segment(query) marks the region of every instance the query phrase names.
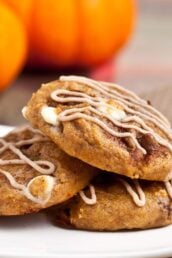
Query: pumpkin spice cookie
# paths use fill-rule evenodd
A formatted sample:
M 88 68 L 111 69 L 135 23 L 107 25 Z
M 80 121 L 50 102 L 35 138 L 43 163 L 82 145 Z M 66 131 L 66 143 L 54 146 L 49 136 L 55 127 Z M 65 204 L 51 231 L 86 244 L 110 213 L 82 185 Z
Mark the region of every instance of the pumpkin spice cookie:
M 51 217 L 56 224 L 63 227 L 88 230 L 107 231 L 138 229 L 144 229 L 164 226 L 172 224 L 172 193 L 170 193 L 171 186 L 166 186 L 161 182 L 157 182 L 138 180 L 130 180 L 120 176 L 116 176 L 111 173 L 107 173 L 104 175 L 98 176 L 89 187 L 82 191 L 61 207 L 57 208 L 50 212 Z
M 54 81 L 43 85 L 32 97 L 28 104 L 23 110 L 24 117 L 31 122 L 34 127 L 38 128 L 68 154 L 78 158 L 94 166 L 104 170 L 121 174 L 133 178 L 139 178 L 151 180 L 167 180 L 172 177 L 172 131 L 168 120 L 158 111 L 145 101 L 141 99 L 133 93 L 115 84 L 95 81 L 87 78 L 74 76 L 62 76 L 58 81 Z
M 70 198 L 89 183 L 90 180 L 94 177 L 96 169 L 75 158 L 69 156 L 61 150 L 52 142 L 39 131 L 35 130 L 30 127 L 23 128 L 19 128 L 13 131 L 5 137 L 0 139 L 0 215 L 17 215 L 39 211 L 39 210 L 65 201 Z

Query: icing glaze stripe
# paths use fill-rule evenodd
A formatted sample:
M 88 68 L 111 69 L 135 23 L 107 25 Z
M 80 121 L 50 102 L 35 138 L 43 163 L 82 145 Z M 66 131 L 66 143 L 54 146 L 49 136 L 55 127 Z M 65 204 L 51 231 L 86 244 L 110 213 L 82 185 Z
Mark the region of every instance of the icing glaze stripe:
M 166 137 L 170 140 L 172 139 L 172 132 L 167 119 L 158 111 L 152 107 L 148 105 L 145 101 L 141 99 L 135 94 L 126 90 L 121 87 L 114 84 L 110 84 L 102 82 L 97 82 L 93 80 L 87 78 L 74 76 L 63 76 L 59 79 L 65 82 L 68 81 L 83 83 L 97 92 L 96 96 L 91 96 L 85 93 L 81 92 L 63 89 L 57 89 L 51 93 L 51 98 L 55 101 L 59 103 L 68 103 L 72 102 L 86 104 L 90 105 L 83 108 L 70 108 L 64 111 L 57 115 L 59 121 L 63 122 L 67 121 L 71 121 L 76 119 L 81 118 L 85 119 L 97 124 L 106 131 L 113 136 L 120 137 L 130 137 L 133 142 L 137 148 L 141 150 L 143 154 L 147 153 L 145 149 L 141 146 L 137 139 L 135 134 L 131 130 L 133 129 L 143 134 L 149 134 L 161 145 L 166 146 L 172 153 L 172 144 L 168 140 L 157 133 L 152 129 L 148 122 L 152 124 L 164 133 Z M 109 115 L 107 110 L 114 107 L 108 103 L 108 100 L 114 100 L 123 108 L 125 112 L 125 116 L 120 119 L 117 119 Z M 116 130 L 111 128 L 106 122 L 101 120 L 102 116 L 111 122 L 115 125 L 120 128 L 125 128 L 127 132 L 122 132 L 120 133 Z M 131 122 L 137 123 L 135 125 L 131 124 Z M 88 115 L 88 110 L 90 112 Z M 104 110 L 101 108 L 104 107 Z
M 135 191 L 134 189 L 127 181 L 120 177 L 121 176 L 116 175 L 116 180 L 120 182 L 125 188 L 128 193 L 131 197 L 133 201 L 138 207 L 142 207 L 145 206 L 146 202 L 146 199 L 145 194 L 138 180 L 135 179 L 133 180 L 132 181 L 135 187 Z M 89 198 L 85 195 L 84 191 L 80 191 L 79 194 L 82 199 L 86 204 L 91 205 L 96 204 L 97 200 L 96 194 L 95 192 L 95 188 L 93 185 L 89 185 L 89 187 L 91 194 L 91 198 Z M 172 180 L 166 182 L 164 182 L 167 192 L 170 198 L 172 199 Z
M 94 186 L 93 185 L 89 185 L 89 189 L 91 194 L 91 198 L 89 198 L 85 195 L 84 191 L 80 191 L 79 194 L 82 199 L 85 203 L 89 205 L 93 205 L 96 204 L 97 200 L 97 199 Z
M 54 185 L 55 179 L 54 177 L 50 176 L 49 175 L 54 173 L 55 169 L 55 167 L 53 163 L 46 160 L 40 160 L 34 161 L 29 158 L 21 152 L 21 150 L 17 147 L 20 147 L 37 142 L 43 142 L 48 140 L 47 138 L 43 136 L 44 135 L 38 131 L 40 130 L 36 130 L 28 126 L 26 127 L 20 128 L 13 131 L 12 133 L 21 133 L 27 130 L 37 135 L 30 139 L 24 140 L 20 140 L 17 142 L 8 142 L 2 138 L 0 138 L 0 144 L 2 145 L 0 148 L 0 154 L 3 154 L 4 151 L 9 150 L 17 156 L 18 156 L 18 159 L 11 159 L 3 160 L 5 159 L 0 159 L 0 166 L 7 165 L 18 165 L 27 164 L 37 171 L 43 175 L 35 177 L 31 179 L 27 186 L 17 183 L 17 182 L 10 172 L 7 171 L 0 168 L 0 173 L 4 175 L 8 180 L 12 186 L 16 189 L 20 190 L 21 194 L 22 194 L 27 198 L 32 201 L 43 205 L 48 201 L 51 196 L 51 193 Z M 44 198 L 34 197 L 31 193 L 29 189 L 30 187 L 34 182 L 36 180 L 41 177 L 45 180 L 47 184 L 47 188 L 44 193 Z
M 145 205 L 146 201 L 146 200 L 144 192 L 141 187 L 139 182 L 137 181 L 139 180 L 132 180 L 135 186 L 136 190 L 136 193 L 134 190 L 128 182 L 123 179 L 119 177 L 118 178 L 117 180 L 121 182 L 125 187 L 127 191 L 130 195 L 132 198 L 134 202 L 137 206 L 142 207 Z
M 131 138 L 137 147 L 139 149 L 145 154 L 146 154 L 146 150 L 143 148 L 141 146 L 132 133 L 129 132 L 121 133 L 112 129 L 106 125 L 106 124 L 96 117 L 89 116 L 89 115 L 78 112 L 75 113 L 70 115 L 67 115 L 67 111 L 77 111 L 74 109 L 70 109 L 72 110 L 67 110 L 60 114 L 59 116 L 59 120 L 64 122 L 74 120 L 80 118 L 82 118 L 97 124 L 98 125 L 113 136 L 118 137 L 131 137 Z M 82 111 L 81 109 L 80 111 Z
M 112 98 L 117 96 L 116 95 L 127 104 L 131 105 L 133 104 L 137 104 L 140 106 L 150 110 L 165 123 L 169 126 L 170 126 L 170 124 L 166 117 L 162 115 L 159 111 L 154 108 L 146 103 L 147 102 L 142 99 L 141 99 L 134 93 L 118 85 L 110 83 L 102 82 L 95 81 L 85 77 L 75 76 L 61 76 L 60 79 L 62 81 L 70 81 L 83 83 L 94 89 L 95 89 L 100 92 L 101 92 L 107 96 L 112 97 Z M 131 98 L 129 98 L 130 102 L 126 101 L 125 102 L 126 95 L 127 95 L 129 94 Z M 112 89 L 113 87 L 113 92 L 110 88 L 109 90 L 109 85 Z M 120 94 L 119 91 L 122 91 L 123 94 Z

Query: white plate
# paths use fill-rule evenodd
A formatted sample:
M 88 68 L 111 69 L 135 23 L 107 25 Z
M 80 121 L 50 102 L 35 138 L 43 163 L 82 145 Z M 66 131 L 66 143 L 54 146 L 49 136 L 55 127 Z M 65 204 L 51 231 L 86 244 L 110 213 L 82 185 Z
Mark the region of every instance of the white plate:
M 49 258 L 53 257 L 60 258 L 96 258 L 101 257 L 105 258 L 120 257 L 124 258 L 127 257 L 140 257 L 138 258 L 147 257 L 168 257 L 172 256 L 172 226 L 156 229 L 140 231 L 108 233 L 102 233 L 78 231 L 61 229 L 52 225 L 43 214 L 36 214 L 34 215 L 21 216 L 12 218 L 8 217 L 4 217 L 0 218 L 0 258 L 39 258 Z M 0 126 L 0 136 L 10 130 L 10 128 Z

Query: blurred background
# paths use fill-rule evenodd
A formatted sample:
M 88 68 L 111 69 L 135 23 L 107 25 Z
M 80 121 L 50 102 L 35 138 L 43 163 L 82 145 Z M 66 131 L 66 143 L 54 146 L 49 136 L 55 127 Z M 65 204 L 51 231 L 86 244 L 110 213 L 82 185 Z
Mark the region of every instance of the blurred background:
M 13 125 L 22 124 L 24 121 L 21 114 L 21 109 L 26 103 L 30 97 L 33 91 L 40 87 L 41 83 L 57 79 L 60 74 L 79 74 L 89 76 L 96 79 L 113 81 L 135 91 L 161 110 L 172 122 L 172 113 L 170 107 L 172 100 L 172 0 L 81 0 L 77 2 L 70 0 L 35 0 L 0 0 L 0 117 L 0 124 Z

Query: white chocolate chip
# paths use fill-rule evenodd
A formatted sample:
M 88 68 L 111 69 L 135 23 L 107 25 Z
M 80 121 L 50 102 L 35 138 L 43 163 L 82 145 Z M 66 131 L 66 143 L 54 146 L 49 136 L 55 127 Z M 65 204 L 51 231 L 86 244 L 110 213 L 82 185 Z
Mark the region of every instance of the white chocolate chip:
M 45 195 L 49 194 L 52 190 L 54 186 L 55 182 L 55 178 L 51 176 L 47 175 L 42 175 L 38 176 L 32 179 L 29 183 L 27 187 L 28 187 L 28 189 L 30 188 L 32 184 L 36 183 L 36 181 L 38 181 L 37 184 L 38 183 L 42 180 L 43 180 L 45 184 L 44 195 Z
M 47 194 L 51 194 L 52 191 L 55 184 L 55 178 L 51 176 L 47 175 L 42 175 L 45 179 L 46 177 L 46 185 L 47 185 L 45 193 L 47 196 Z
M 43 117 L 44 121 L 55 126 L 58 126 L 59 124 L 58 116 L 56 112 L 56 109 L 52 107 L 44 106 L 43 106 L 41 110 L 41 116 Z
M 122 110 L 118 109 L 111 105 L 112 106 L 101 105 L 103 106 L 98 107 L 98 110 L 105 114 L 111 115 L 110 116 L 114 119 L 120 121 L 126 117 L 126 113 Z
M 26 118 L 27 108 L 28 110 L 27 106 L 24 106 L 22 110 L 22 114 L 25 119 L 28 119 Z
M 25 195 L 27 198 L 37 202 L 41 204 L 47 203 L 50 198 L 53 190 L 55 183 L 55 178 L 51 176 L 47 175 L 41 175 L 34 178 L 29 182 L 25 191 Z M 41 196 L 34 197 L 30 191 L 30 188 L 35 184 L 40 182 L 40 180 L 44 180 L 45 186 L 44 190 Z

